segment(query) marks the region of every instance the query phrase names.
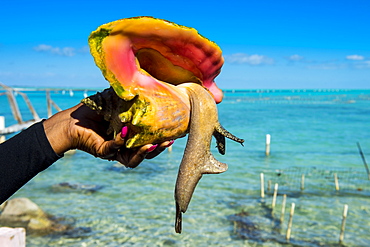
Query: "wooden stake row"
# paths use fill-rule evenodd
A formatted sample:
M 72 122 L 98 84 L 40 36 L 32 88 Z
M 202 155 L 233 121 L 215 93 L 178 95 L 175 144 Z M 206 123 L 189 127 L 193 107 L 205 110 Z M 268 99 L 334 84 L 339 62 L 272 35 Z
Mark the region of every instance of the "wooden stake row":
M 335 190 L 338 191 L 339 191 L 340 187 L 339 186 L 339 180 L 337 174 L 338 173 L 334 173 L 334 178 Z M 302 174 L 301 177 L 301 186 L 300 188 L 302 192 L 305 188 L 305 174 Z
M 288 243 L 290 241 L 292 229 L 294 212 L 295 210 L 295 203 L 291 203 L 291 205 L 288 224 L 286 234 L 286 239 Z M 345 226 L 348 210 L 348 206 L 346 203 L 344 206 L 342 217 L 342 221 L 339 239 L 339 244 L 343 243 L 344 237 Z M 275 183 L 274 190 L 271 207 L 272 213 L 273 214 L 275 206 L 276 206 L 278 187 L 278 183 Z M 283 224 L 287 197 L 285 193 L 283 196 L 281 212 L 280 219 L 280 224 Z M 261 186 L 261 198 L 265 198 L 264 187 L 264 174 L 260 172 Z M 334 176 L 336 188 L 336 190 L 339 190 L 339 184 L 337 175 L 335 172 Z M 304 174 L 302 174 L 302 178 L 301 187 L 302 191 L 304 188 Z
M 338 191 L 340 190 L 339 181 L 339 179 L 337 173 L 335 173 L 333 174 L 334 178 L 335 190 Z M 260 174 L 261 180 L 261 197 L 264 198 L 264 174 L 262 173 Z M 305 176 L 303 173 L 301 176 L 301 184 L 300 189 L 303 191 L 305 188 Z M 271 185 L 271 180 L 268 180 L 267 192 L 268 191 L 270 191 Z M 276 187 L 276 184 L 275 185 Z

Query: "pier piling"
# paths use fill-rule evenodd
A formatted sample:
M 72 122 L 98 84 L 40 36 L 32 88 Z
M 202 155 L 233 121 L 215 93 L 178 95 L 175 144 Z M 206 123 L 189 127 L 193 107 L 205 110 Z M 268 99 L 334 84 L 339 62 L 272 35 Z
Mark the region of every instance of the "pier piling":
M 358 149 L 363 162 L 367 173 L 368 175 L 368 180 L 370 180 L 370 171 L 368 166 L 364 155 L 361 147 L 359 142 L 357 142 Z
M 278 184 L 276 183 L 274 187 L 273 199 L 272 200 L 272 204 L 271 208 L 272 206 L 272 212 L 274 209 L 276 204 L 276 200 L 278 188 Z
M 340 235 L 339 240 L 339 242 L 341 245 L 344 239 L 344 236 L 345 226 L 348 210 L 348 206 L 346 203 L 344 206 L 342 220 Z
M 337 192 L 338 190 L 339 192 L 339 183 L 337 173 L 334 173 L 335 188 Z
M 5 118 L 4 116 L 0 116 L 0 131 L 4 129 L 5 129 Z M 5 141 L 5 137 L 4 135 L 0 135 L 0 143 L 4 142 Z
M 5 127 L 5 117 L 4 116 L 0 116 L 0 130 L 4 129 Z
M 283 196 L 282 206 L 281 211 L 280 224 L 282 224 L 284 220 L 285 209 L 286 205 L 286 199 L 287 197 L 285 193 Z
M 17 89 L 14 89 L 1 83 L 0 84 L 0 88 L 2 88 L 6 91 L 1 95 L 5 94 L 7 96 L 8 100 L 13 116 L 17 123 L 7 127 L 6 128 L 4 122 L 0 123 L 0 134 L 3 135 L 12 133 L 20 131 L 27 128 L 36 122 L 40 121 L 40 118 L 28 97 L 25 93 L 21 92 Z M 16 95 L 20 95 L 23 99 L 31 113 L 34 119 L 24 121 L 20 110 L 17 102 Z M 59 111 L 61 111 L 61 108 L 57 106 L 57 104 L 50 98 L 50 94 L 49 90 L 46 90 L 48 107 L 48 117 L 52 116 L 51 115 L 51 104 Z M 0 141 L 6 140 L 0 135 Z
M 265 152 L 266 156 L 269 156 L 270 154 L 270 148 L 271 140 L 271 136 L 272 135 L 268 134 L 266 136 L 266 148 Z
M 304 189 L 305 176 L 306 175 L 302 174 L 301 179 L 301 191 L 305 190 Z
M 286 240 L 289 242 L 291 235 L 292 224 L 294 213 L 295 207 L 295 203 L 293 203 L 291 204 L 290 215 L 288 225 L 286 236 Z
M 264 198 L 265 197 L 264 190 L 264 174 L 262 173 L 260 173 L 260 183 L 261 189 L 260 194 L 261 192 L 261 198 Z

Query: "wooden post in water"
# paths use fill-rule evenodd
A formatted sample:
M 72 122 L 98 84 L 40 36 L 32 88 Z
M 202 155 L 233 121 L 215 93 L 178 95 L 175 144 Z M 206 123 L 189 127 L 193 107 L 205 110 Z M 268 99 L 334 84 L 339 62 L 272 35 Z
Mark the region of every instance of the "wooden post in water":
M 366 161 L 365 157 L 363 153 L 359 142 L 357 142 L 357 144 L 361 158 L 362 158 L 364 165 L 368 175 L 368 179 L 370 180 L 370 171 Z
M 342 244 L 344 237 L 345 226 L 348 210 L 348 205 L 346 204 L 344 205 L 343 214 L 341 228 L 340 236 L 339 239 L 339 243 Z
M 270 180 L 268 180 L 267 191 L 270 192 L 271 186 L 272 181 Z
M 261 198 L 264 198 L 265 197 L 264 190 L 264 174 L 262 173 L 260 173 L 260 183 L 261 189 L 260 194 L 261 192 Z
M 0 116 L 0 130 L 5 129 L 5 118 L 4 116 Z M 4 142 L 5 140 L 5 136 L 1 135 L 0 136 L 0 143 Z
M 291 235 L 292 224 L 293 218 L 295 207 L 295 203 L 293 203 L 291 204 L 290 215 L 288 225 L 286 236 L 286 240 L 289 242 Z
M 283 196 L 282 207 L 281 211 L 280 224 L 282 224 L 284 220 L 285 209 L 286 205 L 286 199 L 287 197 L 285 193 Z
M 50 95 L 50 91 L 48 90 L 46 90 L 46 94 L 47 108 L 47 115 L 49 119 L 52 115 L 51 100 Z
M 5 127 L 5 117 L 4 116 L 0 116 L 0 130 L 4 129 Z
M 52 115 L 52 106 L 54 106 L 54 108 L 58 111 L 62 111 L 62 110 L 51 98 L 50 94 L 50 90 L 46 90 L 46 95 L 47 105 L 47 109 L 48 117 L 51 117 Z
M 337 173 L 334 173 L 334 178 L 336 191 L 339 191 L 339 183 L 337 175 Z
M 20 94 L 26 103 L 31 113 L 32 114 L 35 121 L 39 121 L 40 119 L 40 118 L 37 113 L 28 97 L 25 93 L 19 92 L 16 93 Z
M 274 191 L 273 195 L 272 204 L 272 212 L 274 209 L 276 204 L 276 200 L 278 188 L 278 183 L 275 183 Z
M 62 109 L 52 100 L 51 99 L 51 103 L 57 111 L 62 111 Z
M 266 136 L 266 148 L 265 152 L 266 156 L 269 156 L 270 154 L 270 148 L 271 140 L 271 136 L 272 135 L 268 134 Z
M 17 102 L 17 101 L 13 92 L 15 91 L 12 88 L 5 85 L 1 83 L 0 82 L 0 87 L 4 88 L 6 90 L 6 94 L 12 111 L 14 117 L 18 123 L 19 124 L 20 124 L 24 123 L 21 116 Z
M 10 104 L 11 109 L 14 117 L 19 124 L 22 124 L 23 122 L 18 105 L 12 90 L 8 89 L 7 90 L 7 94 L 8 100 Z
M 301 179 L 301 191 L 305 190 L 304 189 L 304 186 L 305 176 L 306 175 L 302 174 Z

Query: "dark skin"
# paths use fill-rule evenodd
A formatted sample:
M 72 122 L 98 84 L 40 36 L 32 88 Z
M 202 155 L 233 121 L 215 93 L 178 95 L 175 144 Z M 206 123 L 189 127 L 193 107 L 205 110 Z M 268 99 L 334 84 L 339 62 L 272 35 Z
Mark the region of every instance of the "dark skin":
M 84 151 L 102 159 L 115 160 L 128 167 L 136 167 L 145 159 L 150 159 L 155 157 L 162 152 L 174 142 L 166 141 L 157 145 L 149 144 L 133 149 L 128 149 L 124 147 L 125 139 L 125 134 L 118 133 L 115 138 L 106 135 L 106 131 L 108 127 L 108 123 L 98 114 L 83 104 L 78 105 L 58 113 L 43 122 L 46 135 L 52 147 L 57 154 L 61 155 L 72 149 L 78 149 Z

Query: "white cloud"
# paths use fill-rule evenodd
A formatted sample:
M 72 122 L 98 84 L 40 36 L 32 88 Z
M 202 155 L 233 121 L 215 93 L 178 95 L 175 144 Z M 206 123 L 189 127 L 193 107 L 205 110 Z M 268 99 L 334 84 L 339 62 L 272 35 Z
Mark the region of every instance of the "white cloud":
M 49 46 L 51 45 L 41 44 L 33 48 L 35 51 L 39 52 L 43 52 L 52 54 L 57 55 L 71 57 L 76 55 L 76 53 L 87 53 L 89 50 L 87 46 L 77 50 L 78 49 L 76 49 L 72 47 L 62 47 L 64 48 Z
M 353 65 L 354 68 L 359 69 L 369 69 L 370 67 L 370 60 L 365 60 L 367 61 L 361 61 Z
M 236 54 L 226 55 L 225 54 L 225 58 L 226 62 L 232 63 L 243 64 L 255 65 L 270 64 L 274 64 L 274 60 L 273 59 L 263 55 L 253 54 L 255 55 L 250 55 L 242 53 L 234 53 Z
M 323 63 L 321 64 L 316 64 L 307 66 L 308 69 L 328 70 L 348 69 L 348 65 L 343 63 Z
M 83 46 L 82 48 L 77 51 L 80 53 L 89 53 L 90 51 L 90 50 L 89 46 Z
M 50 45 L 41 44 L 35 47 L 34 46 L 34 50 L 38 52 L 44 52 L 53 54 L 57 55 L 66 56 L 74 56 L 75 54 L 75 49 L 71 47 L 65 47 L 63 48 L 50 46 Z
M 334 70 L 353 69 L 370 69 L 370 60 L 363 60 L 365 61 L 359 60 L 361 61 L 347 62 L 340 62 L 336 61 L 332 62 L 321 63 L 308 66 L 306 67 L 309 69 L 313 69 L 330 70 Z
M 365 59 L 364 56 L 358 55 L 348 55 L 347 57 L 346 55 L 346 59 L 351 60 L 358 60 L 356 61 L 360 60 L 364 60 Z
M 53 49 L 52 46 L 47 45 L 43 44 L 41 44 L 33 48 L 34 50 L 39 51 L 49 51 Z
M 288 60 L 293 61 L 300 61 L 304 59 L 304 57 L 297 54 L 295 54 L 290 56 L 289 55 Z

